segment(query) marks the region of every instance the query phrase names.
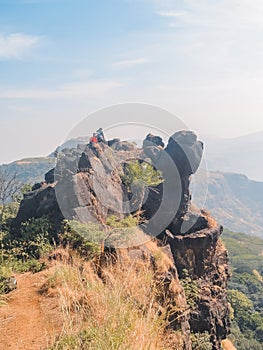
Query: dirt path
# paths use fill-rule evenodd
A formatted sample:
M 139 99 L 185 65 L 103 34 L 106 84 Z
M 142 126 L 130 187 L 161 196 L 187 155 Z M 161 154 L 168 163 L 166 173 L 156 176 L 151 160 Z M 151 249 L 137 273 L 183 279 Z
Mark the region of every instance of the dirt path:
M 43 298 L 38 292 L 39 288 L 46 279 L 48 274 L 47 270 L 36 274 L 28 273 L 16 276 L 18 288 L 9 294 L 9 298 L 8 303 L 0 308 L 0 350 L 43 350 L 49 347 L 60 327 L 56 322 L 57 306 L 57 300 L 47 299 Z

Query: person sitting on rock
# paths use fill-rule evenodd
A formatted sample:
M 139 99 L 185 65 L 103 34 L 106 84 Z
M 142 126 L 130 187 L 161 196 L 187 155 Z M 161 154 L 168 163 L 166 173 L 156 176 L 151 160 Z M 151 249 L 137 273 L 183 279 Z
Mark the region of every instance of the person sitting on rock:
M 106 141 L 105 142 L 105 137 L 103 131 L 102 127 L 101 129 L 100 127 L 97 131 L 97 134 L 98 142 L 102 142 L 105 143 Z
M 97 143 L 98 142 L 98 138 L 97 133 L 93 133 L 93 135 L 90 139 L 90 144 Z

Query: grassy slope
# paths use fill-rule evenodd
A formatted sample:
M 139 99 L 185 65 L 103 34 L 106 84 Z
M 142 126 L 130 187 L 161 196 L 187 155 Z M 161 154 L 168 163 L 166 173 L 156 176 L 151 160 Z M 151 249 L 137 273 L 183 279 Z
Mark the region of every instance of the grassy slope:
M 263 350 L 262 338 L 263 322 L 263 302 L 262 298 L 263 292 L 263 239 L 246 235 L 242 233 L 235 233 L 224 229 L 223 240 L 228 250 L 232 272 L 232 277 L 229 286 L 230 294 L 238 292 L 240 297 L 247 300 L 252 306 L 242 310 L 241 305 L 234 307 L 234 318 L 232 326 L 232 339 L 238 350 Z
M 245 232 L 250 235 L 255 235 L 263 238 L 263 182 L 259 182 L 250 180 L 244 175 L 218 172 L 213 172 L 207 173 L 201 170 L 194 176 L 192 185 L 193 201 L 198 207 L 204 207 L 209 210 L 214 217 L 225 227 L 236 232 Z

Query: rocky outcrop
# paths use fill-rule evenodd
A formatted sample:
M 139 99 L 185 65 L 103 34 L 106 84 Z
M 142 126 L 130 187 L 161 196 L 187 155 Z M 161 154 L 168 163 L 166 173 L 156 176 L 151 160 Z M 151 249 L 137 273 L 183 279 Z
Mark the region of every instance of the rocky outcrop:
M 178 272 L 180 278 L 183 278 L 186 270 L 192 280 L 198 286 L 198 299 L 194 308 L 191 309 L 189 321 L 192 332 L 209 332 L 214 349 L 221 349 L 221 341 L 226 338 L 230 331 L 230 316 L 227 298 L 227 282 L 230 276 L 229 272 L 227 252 L 219 238 L 222 232 L 222 226 L 215 226 L 191 234 L 175 236 L 170 242 L 171 249 Z
M 144 152 L 151 160 L 155 168 L 161 171 L 165 180 L 164 183 L 149 189 L 149 195 L 147 200 L 143 207 L 145 211 L 147 219 L 157 217 L 151 221 L 151 225 L 148 231 L 154 231 L 155 226 L 161 231 L 163 236 L 166 228 L 175 234 L 189 233 L 191 230 L 195 230 L 194 224 L 198 221 L 200 229 L 207 227 L 205 222 L 200 215 L 197 216 L 189 211 L 189 207 L 191 199 L 189 187 L 191 175 L 195 173 L 198 168 L 201 161 L 203 150 L 203 143 L 197 139 L 196 134 L 190 131 L 183 131 L 174 133 L 169 139 L 168 144 L 164 150 L 157 141 L 156 143 L 152 135 L 143 142 Z M 160 230 L 160 219 L 166 222 L 165 230 Z M 185 222 L 186 214 L 188 215 L 188 223 L 193 223 L 186 228 Z M 159 211 L 159 215 L 155 214 Z
M 163 141 L 161 137 L 159 136 L 154 135 L 150 133 L 146 136 L 146 137 L 143 142 L 143 146 L 144 148 L 151 147 L 153 145 L 160 146 L 162 149 L 165 146 Z
M 19 211 L 15 219 L 13 220 L 11 228 L 13 234 L 19 235 L 21 222 L 22 223 L 32 218 L 40 218 L 47 215 L 50 217 L 54 224 L 59 225 L 63 219 L 63 216 L 60 209 L 57 201 L 54 187 L 46 185 L 41 186 L 39 183 L 40 187 L 33 191 L 25 194 L 24 198 L 20 205 Z
M 77 220 L 81 222 L 96 222 L 105 227 L 106 220 L 111 214 L 120 219 L 142 208 L 145 221 L 138 230 L 149 239 L 156 236 L 172 263 L 162 276 L 162 288 L 167 287 L 167 293 L 174 298 L 175 304 L 171 303 L 172 308 L 178 301 L 176 291 L 172 291 L 173 282 L 184 278 L 186 271 L 191 280 L 197 287 L 199 296 L 194 307 L 184 312 L 184 318 L 177 317 L 171 324 L 174 329 L 180 329 L 186 332 L 183 349 L 191 350 L 190 332 L 206 332 L 210 334 L 213 350 L 221 350 L 221 341 L 229 334 L 229 311 L 226 294 L 227 281 L 229 277 L 227 253 L 220 240 L 221 228 L 204 212 L 192 207 L 189 186 L 191 177 L 197 170 L 201 161 L 203 150 L 203 143 L 197 139 L 196 134 L 190 131 L 181 131 L 173 134 L 169 139 L 166 148 L 160 137 L 148 134 L 143 143 L 143 148 L 138 148 L 134 144 L 116 139 L 107 143 L 97 143 L 72 149 L 66 149 L 58 155 L 56 168 L 46 174 L 45 183 L 25 196 L 12 227 L 14 234 L 18 234 L 21 223 L 32 217 L 47 215 L 55 222 L 61 222 L 62 218 Z M 126 164 L 136 159 L 140 162 L 148 162 L 161 172 L 164 181 L 157 186 L 152 186 L 136 192 L 137 187 L 131 192 L 122 180 Z M 137 250 L 132 245 L 138 245 L 135 239 L 125 251 L 129 255 L 144 254 L 148 257 L 152 255 L 152 262 L 157 258 L 143 245 Z

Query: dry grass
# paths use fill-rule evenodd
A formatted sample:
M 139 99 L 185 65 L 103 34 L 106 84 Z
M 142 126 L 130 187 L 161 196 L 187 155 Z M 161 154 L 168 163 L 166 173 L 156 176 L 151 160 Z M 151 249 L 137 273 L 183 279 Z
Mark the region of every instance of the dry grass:
M 202 210 L 202 214 L 208 222 L 208 227 L 211 228 L 216 228 L 218 225 L 217 221 L 211 216 L 210 212 L 206 210 Z
M 75 258 L 73 264 L 69 265 L 61 262 L 54 273 L 48 280 L 41 289 L 42 293 L 55 293 L 59 294 L 60 306 L 64 319 L 63 329 L 59 338 L 50 349 L 55 350 L 77 350 L 81 349 L 104 350 L 118 349 L 123 350 L 145 349 L 149 350 L 164 349 L 182 349 L 182 335 L 178 332 L 167 330 L 168 318 L 173 311 L 167 307 L 172 305 L 169 295 L 165 295 L 165 290 L 160 287 L 161 271 L 168 267 L 170 263 L 169 259 L 159 251 L 155 245 L 150 244 L 148 248 L 155 251 L 155 255 L 159 258 L 158 267 L 153 268 L 150 260 L 136 259 L 132 260 L 123 251 L 115 263 L 107 263 L 100 268 L 101 279 L 99 278 L 93 263 L 85 263 L 79 259 Z M 174 293 L 181 292 L 174 282 L 171 287 Z

